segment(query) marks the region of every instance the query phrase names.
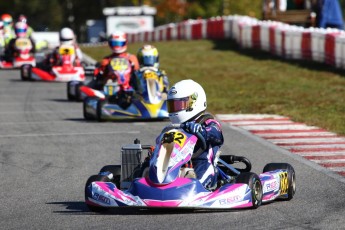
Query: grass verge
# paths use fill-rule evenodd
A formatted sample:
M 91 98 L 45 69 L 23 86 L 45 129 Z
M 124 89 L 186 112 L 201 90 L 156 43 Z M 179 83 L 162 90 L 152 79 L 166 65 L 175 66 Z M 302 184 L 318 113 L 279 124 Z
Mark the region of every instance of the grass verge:
M 344 135 L 345 131 L 345 83 L 344 70 L 339 70 L 324 64 L 308 61 L 301 61 L 281 59 L 268 53 L 257 50 L 240 49 L 237 43 L 231 40 L 212 41 L 208 40 L 200 40 L 196 41 L 185 41 L 151 42 L 159 49 L 161 68 L 167 71 L 171 85 L 180 80 L 190 78 L 200 83 L 205 89 L 208 100 L 208 111 L 214 114 L 219 113 L 254 113 L 277 114 L 287 116 L 295 121 L 317 126 Z M 97 60 L 110 53 L 109 47 L 81 47 L 84 52 Z M 129 44 L 129 52 L 136 54 L 142 43 Z

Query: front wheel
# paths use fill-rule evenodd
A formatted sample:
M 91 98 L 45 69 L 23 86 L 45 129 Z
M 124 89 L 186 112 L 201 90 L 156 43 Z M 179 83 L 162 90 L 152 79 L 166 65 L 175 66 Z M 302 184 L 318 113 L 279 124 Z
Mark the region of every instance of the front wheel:
M 235 183 L 243 183 L 248 185 L 251 190 L 252 196 L 252 208 L 256 209 L 257 208 L 262 204 L 262 200 L 263 194 L 262 185 L 259 177 L 257 174 L 250 172 L 246 172 L 239 174 L 236 178 Z
M 105 121 L 102 117 L 102 109 L 104 105 L 106 102 L 105 100 L 101 99 L 97 102 L 97 108 L 96 112 L 97 116 L 97 121 L 101 122 Z
M 88 200 L 89 197 L 93 197 L 92 196 L 89 186 L 93 183 L 91 182 L 110 182 L 110 180 L 107 176 L 99 175 L 94 175 L 90 177 L 89 178 L 86 183 L 85 188 L 85 201 Z M 102 212 L 107 210 L 108 208 L 97 206 L 86 203 L 87 206 L 91 211 L 96 212 Z
M 88 105 L 88 101 L 91 99 L 95 99 L 93 98 L 88 98 L 88 97 L 84 99 L 83 104 L 83 113 L 84 119 L 89 121 L 94 120 L 95 120 L 95 116 L 94 115 L 89 113 L 87 109 Z
M 287 182 L 288 186 L 287 191 L 287 196 L 286 200 L 291 200 L 293 197 L 296 191 L 295 172 L 294 168 L 289 164 L 287 163 L 270 163 L 266 165 L 263 170 L 264 173 L 267 172 L 281 169 L 287 171 Z M 282 175 L 280 183 L 281 185 L 283 184 L 283 180 L 285 180 L 284 175 Z
M 121 165 L 107 165 L 101 168 L 99 175 L 106 175 L 110 172 L 112 174 L 112 178 L 111 181 L 115 184 L 118 189 L 120 189 L 121 170 Z

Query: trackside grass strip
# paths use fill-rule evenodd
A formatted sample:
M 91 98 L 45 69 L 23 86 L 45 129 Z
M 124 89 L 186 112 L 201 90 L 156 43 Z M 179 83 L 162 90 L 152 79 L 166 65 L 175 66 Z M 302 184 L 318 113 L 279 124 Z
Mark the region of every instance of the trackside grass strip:
M 344 135 L 345 131 L 345 70 L 340 70 L 324 64 L 310 61 L 302 61 L 282 59 L 262 51 L 241 49 L 238 44 L 231 40 L 212 41 L 208 40 L 200 40 L 196 41 L 185 41 L 151 42 L 159 49 L 161 68 L 167 71 L 171 85 L 180 80 L 190 78 L 200 83 L 205 89 L 208 100 L 208 111 L 214 114 L 219 113 L 248 113 L 253 114 L 258 113 L 275 114 L 287 116 L 297 122 L 302 122 L 308 125 L 316 126 Z M 97 60 L 110 53 L 110 49 L 106 46 L 103 47 L 81 47 L 84 52 Z M 129 51 L 134 54 L 144 43 L 129 44 Z

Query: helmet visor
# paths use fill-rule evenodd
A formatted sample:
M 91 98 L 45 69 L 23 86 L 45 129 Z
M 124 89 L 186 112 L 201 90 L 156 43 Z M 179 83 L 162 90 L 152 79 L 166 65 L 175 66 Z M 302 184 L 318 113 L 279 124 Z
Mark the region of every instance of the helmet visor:
M 177 112 L 188 109 L 190 105 L 190 98 L 189 96 L 187 97 L 176 99 L 168 99 L 167 102 L 167 107 L 168 113 L 172 113 Z
M 146 66 L 154 66 L 157 61 L 157 58 L 154 56 L 143 56 L 143 65 Z
M 125 41 L 111 40 L 110 39 L 109 44 L 111 47 L 124 47 L 125 46 L 127 42 Z
M 26 31 L 26 28 L 15 28 L 15 33 L 18 34 L 22 33 L 26 33 L 27 29 Z

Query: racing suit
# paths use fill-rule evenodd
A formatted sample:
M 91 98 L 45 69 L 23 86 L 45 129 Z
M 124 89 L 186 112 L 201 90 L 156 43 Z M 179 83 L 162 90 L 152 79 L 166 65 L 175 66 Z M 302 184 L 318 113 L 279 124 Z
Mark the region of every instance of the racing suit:
M 99 90 L 103 90 L 104 85 L 110 80 L 114 80 L 114 76 L 109 70 L 108 66 L 113 58 L 119 57 L 127 59 L 130 63 L 132 68 L 131 75 L 130 79 L 125 79 L 124 83 L 120 87 L 120 91 L 117 92 L 117 94 L 109 98 L 109 102 L 117 104 L 125 109 L 132 103 L 132 98 L 134 94 L 132 84 L 132 79 L 135 71 L 139 69 L 139 63 L 137 57 L 134 55 L 125 52 L 120 54 L 112 54 L 103 58 L 101 62 L 99 67 L 95 69 L 94 73 L 95 79 L 89 83 L 89 87 Z
M 8 45 L 5 50 L 5 60 L 9 62 L 11 62 L 13 59 L 17 54 L 18 53 L 15 47 L 16 40 L 20 38 L 18 37 L 11 39 L 8 44 Z M 31 37 L 27 38 L 30 40 L 32 47 L 30 51 L 30 53 L 33 53 L 33 55 L 36 51 L 35 47 L 35 43 L 33 39 Z
M 59 51 L 60 46 L 57 46 L 52 52 L 47 55 L 43 63 L 42 69 L 46 70 L 46 71 L 50 72 L 53 66 L 57 66 L 61 65 L 61 61 Z M 75 63 L 76 66 L 80 66 L 83 56 L 82 52 L 77 44 L 72 45 L 74 46 L 76 56 Z
M 132 74 L 134 74 L 134 70 L 135 71 L 139 69 L 139 63 L 137 57 L 134 55 L 124 52 L 125 53 L 117 54 L 112 54 L 103 58 L 99 67 L 95 70 L 94 74 L 96 78 L 97 84 L 98 86 L 99 84 L 101 89 L 106 83 L 109 79 L 112 79 L 112 73 L 110 73 L 108 68 L 107 67 L 110 63 L 110 62 L 113 58 L 120 57 L 128 59 L 130 63 L 132 66 Z M 127 79 L 127 80 L 123 86 L 124 89 L 130 89 L 131 87 L 130 83 L 130 79 Z
M 199 123 L 202 127 L 200 132 L 204 138 L 206 142 L 206 148 L 204 151 L 202 148 L 202 143 L 199 139 L 197 142 L 194 149 L 192 159 L 192 163 L 196 177 L 200 182 L 206 189 L 214 189 L 217 185 L 218 172 L 215 168 L 214 162 L 216 155 L 224 141 L 220 123 L 214 119 L 212 115 L 208 114 L 203 114 L 196 119 L 192 121 L 187 121 L 180 126 L 184 127 L 188 123 Z M 164 133 L 166 132 L 171 128 L 166 128 L 161 132 Z M 156 139 L 157 144 L 160 141 L 161 135 Z M 186 131 L 191 133 L 189 129 L 184 128 Z

